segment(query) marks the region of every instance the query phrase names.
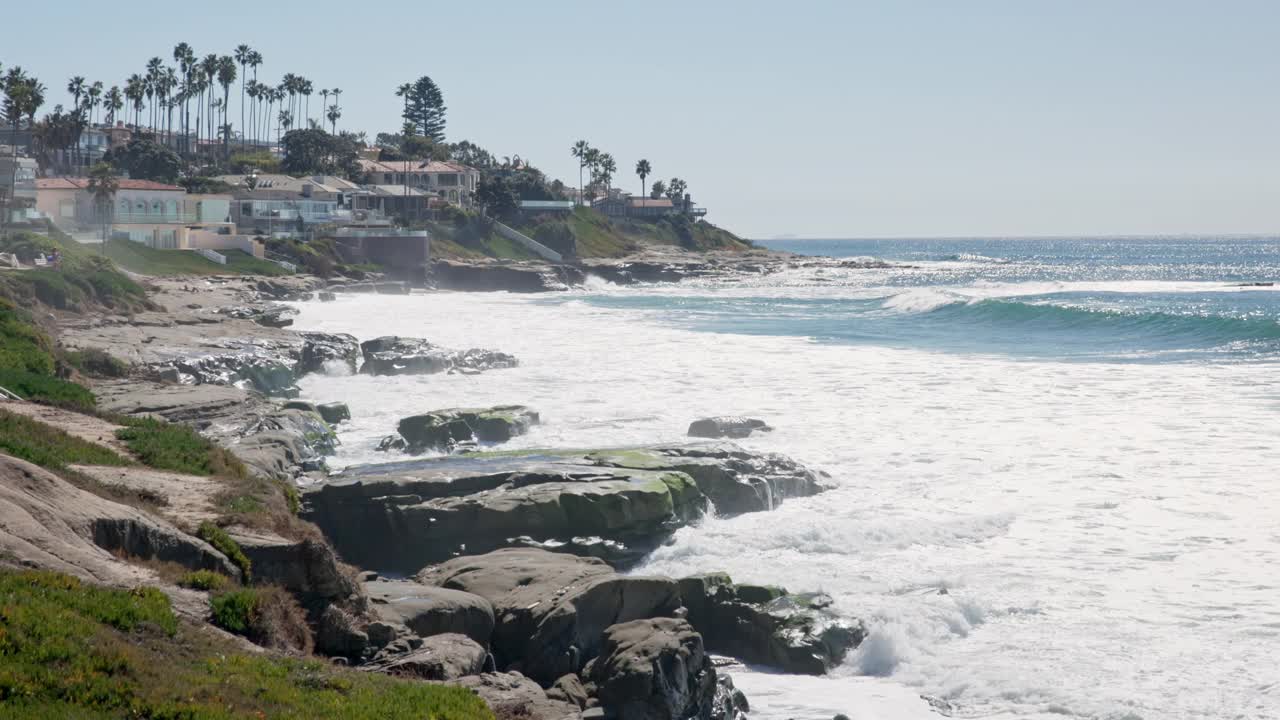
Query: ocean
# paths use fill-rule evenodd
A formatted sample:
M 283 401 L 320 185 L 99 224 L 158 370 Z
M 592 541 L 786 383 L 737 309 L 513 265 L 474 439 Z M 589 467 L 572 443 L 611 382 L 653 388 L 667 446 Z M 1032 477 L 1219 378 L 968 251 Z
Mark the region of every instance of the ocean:
M 355 419 L 339 427 L 342 446 L 332 465 L 386 461 L 373 447 L 403 416 L 443 407 L 522 403 L 541 411 L 544 423 L 506 447 L 586 447 L 681 441 L 690 421 L 708 415 L 739 414 L 765 419 L 776 431 L 740 442 L 753 449 L 782 452 L 831 474 L 839 488 L 814 498 L 789 500 L 773 512 L 712 519 L 682 530 L 635 572 L 677 575 L 724 570 L 736 579 L 831 593 L 841 614 L 867 622 L 872 634 L 834 675 L 799 679 L 738 667 L 734 679 L 753 701 L 753 718 L 938 718 L 1103 718 L 1109 720 L 1280 717 L 1280 502 L 1280 283 L 1280 238 L 1175 238 L 772 241 L 764 244 L 793 253 L 885 260 L 891 268 L 802 267 L 775 274 L 628 288 L 593 280 L 583 289 L 552 295 L 453 293 L 341 296 L 336 303 L 303 303 L 295 327 L 372 337 L 389 333 L 423 337 L 447 346 L 493 348 L 517 354 L 521 367 L 478 375 L 308 377 L 302 383 L 307 399 L 348 402 Z

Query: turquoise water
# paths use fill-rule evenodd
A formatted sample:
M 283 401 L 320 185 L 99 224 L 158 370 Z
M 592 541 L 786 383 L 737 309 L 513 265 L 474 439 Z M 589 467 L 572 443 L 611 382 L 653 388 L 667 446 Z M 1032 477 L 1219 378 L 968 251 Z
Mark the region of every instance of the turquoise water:
M 731 284 L 719 281 L 671 286 L 660 292 L 591 294 L 586 301 L 602 308 L 642 310 L 688 329 L 756 335 L 803 336 L 822 343 L 849 343 L 967 353 L 991 353 L 1017 358 L 1109 361 L 1113 362 L 1256 361 L 1280 358 L 1280 238 L 1020 239 L 765 241 L 767 247 L 807 255 L 884 260 L 897 266 L 890 269 L 804 267 Z

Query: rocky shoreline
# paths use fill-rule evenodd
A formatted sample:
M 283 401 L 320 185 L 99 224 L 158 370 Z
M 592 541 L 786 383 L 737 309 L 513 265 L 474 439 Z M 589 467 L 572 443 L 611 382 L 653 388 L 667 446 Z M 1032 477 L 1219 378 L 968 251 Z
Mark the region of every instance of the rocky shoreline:
M 404 282 L 327 283 L 310 277 L 264 280 L 240 277 L 158 281 L 152 298 L 161 309 L 123 318 L 87 317 L 63 321 L 60 340 L 69 348 L 108 348 L 135 368 L 131 377 L 95 383 L 101 409 L 124 416 L 151 416 L 190 424 L 231 451 L 258 476 L 287 480 L 301 488 L 300 517 L 315 529 L 291 533 L 232 526 L 227 530 L 252 561 L 255 582 L 272 583 L 290 591 L 306 612 L 318 652 L 367 671 L 470 686 L 503 718 L 742 718 L 750 703 L 711 659 L 713 653 L 791 673 L 823 674 L 838 664 L 866 635 L 861 623 L 836 616 L 826 595 L 736 584 L 724 574 L 670 579 L 623 574 L 682 527 L 707 515 L 767 512 L 788 499 L 821 493 L 830 480 L 783 456 L 754 453 L 713 437 L 741 437 L 768 426 L 740 418 L 713 418 L 696 424 L 690 444 L 624 448 L 499 452 L 488 449 L 537 422 L 536 411 L 518 406 L 474 409 L 445 408 L 405 419 L 387 440 L 388 462 L 329 473 L 324 460 L 339 443 L 333 427 L 350 416 L 342 404 L 317 407 L 300 398 L 296 380 L 309 373 L 339 372 L 384 375 L 499 372 L 520 362 L 498 348 L 449 349 L 418 338 L 370 338 L 292 331 L 288 300 L 331 299 L 343 292 L 408 293 Z M 574 268 L 515 264 L 436 262 L 435 287 L 474 290 L 552 291 L 583 283 L 588 274 L 621 283 L 671 281 L 714 274 L 765 274 L 816 261 L 766 253 L 758 257 L 658 259 L 584 263 Z M 170 527 L 149 530 L 152 542 L 180 547 L 192 563 L 235 571 L 219 551 Z M 116 530 L 121 548 L 148 535 Z M 170 507 L 173 521 L 199 509 Z M 442 451 L 449 455 L 417 458 L 414 453 Z M 85 559 L 81 574 L 100 576 Z M 112 520 L 140 528 L 141 518 Z

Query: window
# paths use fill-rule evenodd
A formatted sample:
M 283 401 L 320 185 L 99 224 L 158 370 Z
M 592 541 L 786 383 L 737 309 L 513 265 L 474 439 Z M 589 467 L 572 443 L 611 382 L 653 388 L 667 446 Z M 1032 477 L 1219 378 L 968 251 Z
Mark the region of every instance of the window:
M 169 216 L 173 219 L 178 219 L 178 204 L 176 200 L 169 200 L 167 203 L 167 212 Z
M 129 200 L 125 199 L 120 201 L 119 206 L 119 212 L 123 215 L 127 216 L 130 211 L 131 205 Z
M 253 213 L 253 202 L 242 202 L 241 205 L 240 212 L 242 216 L 247 216 L 252 217 Z
M 152 202 L 151 210 L 152 214 L 159 216 L 163 216 L 165 212 L 164 209 L 164 205 L 161 201 L 157 200 Z
M 140 215 L 148 215 L 148 207 L 146 202 L 142 200 L 138 200 L 135 205 L 135 212 Z

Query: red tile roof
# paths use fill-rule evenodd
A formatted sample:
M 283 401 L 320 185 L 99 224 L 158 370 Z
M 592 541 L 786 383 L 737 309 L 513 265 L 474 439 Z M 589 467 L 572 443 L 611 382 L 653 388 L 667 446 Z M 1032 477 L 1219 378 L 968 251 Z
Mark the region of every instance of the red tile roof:
M 664 198 L 660 199 L 631 197 L 627 200 L 632 207 L 668 208 L 673 208 L 673 202 L 669 199 Z
M 42 178 L 36 180 L 37 190 L 79 190 L 88 188 L 88 178 Z M 186 192 L 183 187 L 145 180 L 118 178 L 118 189 L 127 190 L 171 191 Z

